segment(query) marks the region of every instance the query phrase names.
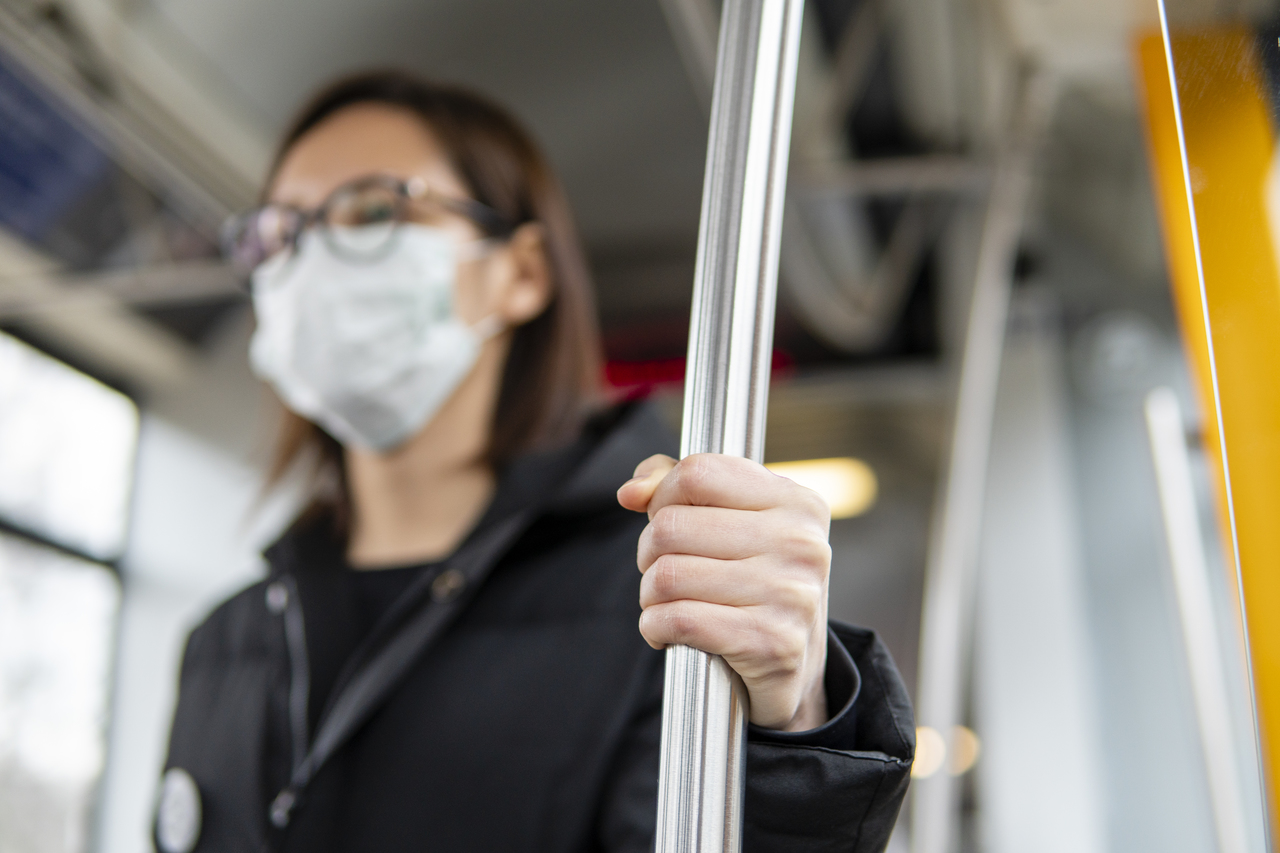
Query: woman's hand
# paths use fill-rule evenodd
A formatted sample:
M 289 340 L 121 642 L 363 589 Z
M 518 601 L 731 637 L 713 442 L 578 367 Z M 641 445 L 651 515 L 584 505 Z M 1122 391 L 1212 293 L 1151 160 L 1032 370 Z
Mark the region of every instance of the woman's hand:
M 743 679 L 750 695 L 750 720 L 759 726 L 796 732 L 817 727 L 828 720 L 824 685 L 827 632 L 826 616 L 830 552 L 828 541 L 830 514 L 826 503 L 814 492 L 745 459 L 717 454 L 696 454 L 678 462 L 662 454 L 648 458 L 635 469 L 635 477 L 620 488 L 617 498 L 623 507 L 648 514 L 650 520 L 639 541 L 638 564 L 642 574 L 640 632 L 655 649 L 679 643 L 722 656 Z

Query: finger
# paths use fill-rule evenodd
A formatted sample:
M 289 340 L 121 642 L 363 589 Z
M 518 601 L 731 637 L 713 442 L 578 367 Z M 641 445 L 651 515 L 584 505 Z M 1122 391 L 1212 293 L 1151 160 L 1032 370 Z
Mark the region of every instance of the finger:
M 694 454 L 680 461 L 658 485 L 648 505 L 650 516 L 666 505 L 713 506 L 744 510 L 762 510 L 793 501 L 807 504 L 816 501 L 812 508 L 817 510 L 819 504 L 825 510 L 820 497 L 790 480 L 774 474 L 759 464 L 743 458 L 719 454 Z
M 646 459 L 636 467 L 633 478 L 622 485 L 617 492 L 618 501 L 624 508 L 639 512 L 645 512 L 653 494 L 659 483 L 676 464 L 675 460 L 663 454 L 657 454 Z
M 692 600 L 681 600 L 651 606 L 642 612 L 639 623 L 640 633 L 652 647 L 660 649 L 670 645 L 686 645 L 713 654 L 719 654 L 728 658 L 748 657 L 751 651 L 760 641 L 758 622 L 749 610 Z
M 679 554 L 666 554 L 657 559 L 645 573 L 640 586 L 640 606 L 644 608 L 679 600 L 691 600 L 733 607 L 766 606 L 800 619 L 812 619 L 818 609 L 823 591 L 820 576 L 778 572 L 776 562 L 756 559 L 727 561 Z
M 768 554 L 781 556 L 783 565 L 794 564 L 808 568 L 828 564 L 830 552 L 825 530 L 819 523 L 805 523 L 788 514 L 744 511 L 714 507 L 669 505 L 654 513 L 640 537 L 637 550 L 637 565 L 643 573 L 663 554 L 683 554 L 720 560 L 741 560 Z
M 677 460 L 665 454 L 654 454 L 638 464 L 633 473 L 633 477 L 648 477 L 656 473 L 660 475 L 659 479 L 677 465 Z
M 759 521 L 758 514 L 711 507 L 667 506 L 653 516 L 639 538 L 636 563 L 642 572 L 647 571 L 654 561 L 666 554 L 683 554 L 720 560 L 738 560 L 750 558 L 765 551 L 770 545 L 771 525 L 752 523 Z
M 744 679 L 751 697 L 751 722 L 771 728 L 783 728 L 794 719 L 809 684 L 815 680 L 820 684 L 825 645 L 809 649 L 808 633 L 803 626 L 795 624 L 784 625 L 768 619 L 762 608 L 733 608 L 696 601 L 682 600 L 653 606 L 642 611 L 639 627 L 643 637 L 654 648 L 683 645 L 721 656 Z

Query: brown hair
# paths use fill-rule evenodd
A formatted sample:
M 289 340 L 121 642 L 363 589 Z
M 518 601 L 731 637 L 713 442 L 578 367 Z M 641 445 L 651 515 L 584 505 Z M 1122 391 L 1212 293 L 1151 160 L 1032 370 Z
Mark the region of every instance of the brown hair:
M 571 440 L 597 398 L 601 372 L 600 344 L 589 273 L 566 199 L 547 162 L 528 133 L 507 111 L 480 95 L 459 87 L 428 82 L 398 70 L 368 72 L 340 79 L 321 90 L 301 111 L 282 138 L 271 172 L 272 176 L 292 146 L 304 135 L 341 109 L 363 103 L 382 103 L 412 111 L 428 126 L 474 199 L 498 211 L 513 228 L 530 221 L 540 223 L 552 279 L 552 296 L 544 312 L 515 330 L 504 371 L 485 461 L 498 468 L 526 451 Z M 331 497 L 343 525 L 349 510 L 341 445 L 316 425 L 286 409 L 268 481 L 275 484 L 300 458 L 315 454 L 317 478 L 337 485 Z

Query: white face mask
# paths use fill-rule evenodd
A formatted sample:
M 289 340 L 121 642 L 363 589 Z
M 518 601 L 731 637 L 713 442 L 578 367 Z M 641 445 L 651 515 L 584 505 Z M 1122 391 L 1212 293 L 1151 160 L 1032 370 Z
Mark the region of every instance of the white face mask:
M 475 364 L 483 341 L 502 329 L 492 316 L 470 328 L 456 316 L 452 302 L 459 247 L 448 232 L 428 226 L 401 224 L 387 250 L 371 261 L 348 260 L 334 253 L 321 233 L 304 231 L 296 251 L 271 258 L 255 270 L 252 277 L 257 328 L 249 348 L 254 373 L 272 384 L 290 409 L 322 426 L 341 442 L 377 451 L 391 450 L 415 434 L 435 414 Z

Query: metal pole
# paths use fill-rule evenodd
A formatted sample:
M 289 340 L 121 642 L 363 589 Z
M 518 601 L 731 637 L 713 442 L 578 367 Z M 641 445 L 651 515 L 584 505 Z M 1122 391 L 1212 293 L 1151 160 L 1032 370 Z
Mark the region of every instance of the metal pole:
M 1018 102 L 996 166 L 980 240 L 960 370 L 949 462 L 939 515 L 935 523 L 925 580 L 916 711 L 919 725 L 936 730 L 949 754 L 954 728 L 960 724 L 971 631 L 973 584 L 978 552 L 991 429 L 1015 256 L 1021 234 L 1035 150 L 1051 109 L 1056 86 L 1043 72 L 1021 77 Z M 912 784 L 912 853 L 947 853 L 954 848 L 958 788 L 945 760 L 930 776 L 918 776 Z
M 725 453 L 761 461 L 771 354 L 779 247 L 803 0 L 726 0 L 722 16 L 710 127 L 688 353 L 681 456 L 704 452 Z M 721 658 L 682 645 L 667 649 L 656 845 L 658 853 L 737 851 L 741 845 L 747 699 L 741 680 Z
M 1181 410 L 1174 391 L 1159 387 L 1148 394 L 1144 406 L 1179 613 L 1218 844 L 1218 853 L 1243 853 L 1250 849 L 1250 830 L 1241 782 L 1245 777 L 1238 763 L 1239 752 L 1230 700 L 1231 686 L 1224 664 L 1226 655 L 1215 609 Z M 1257 838 L 1260 842 L 1264 834 L 1258 826 Z

